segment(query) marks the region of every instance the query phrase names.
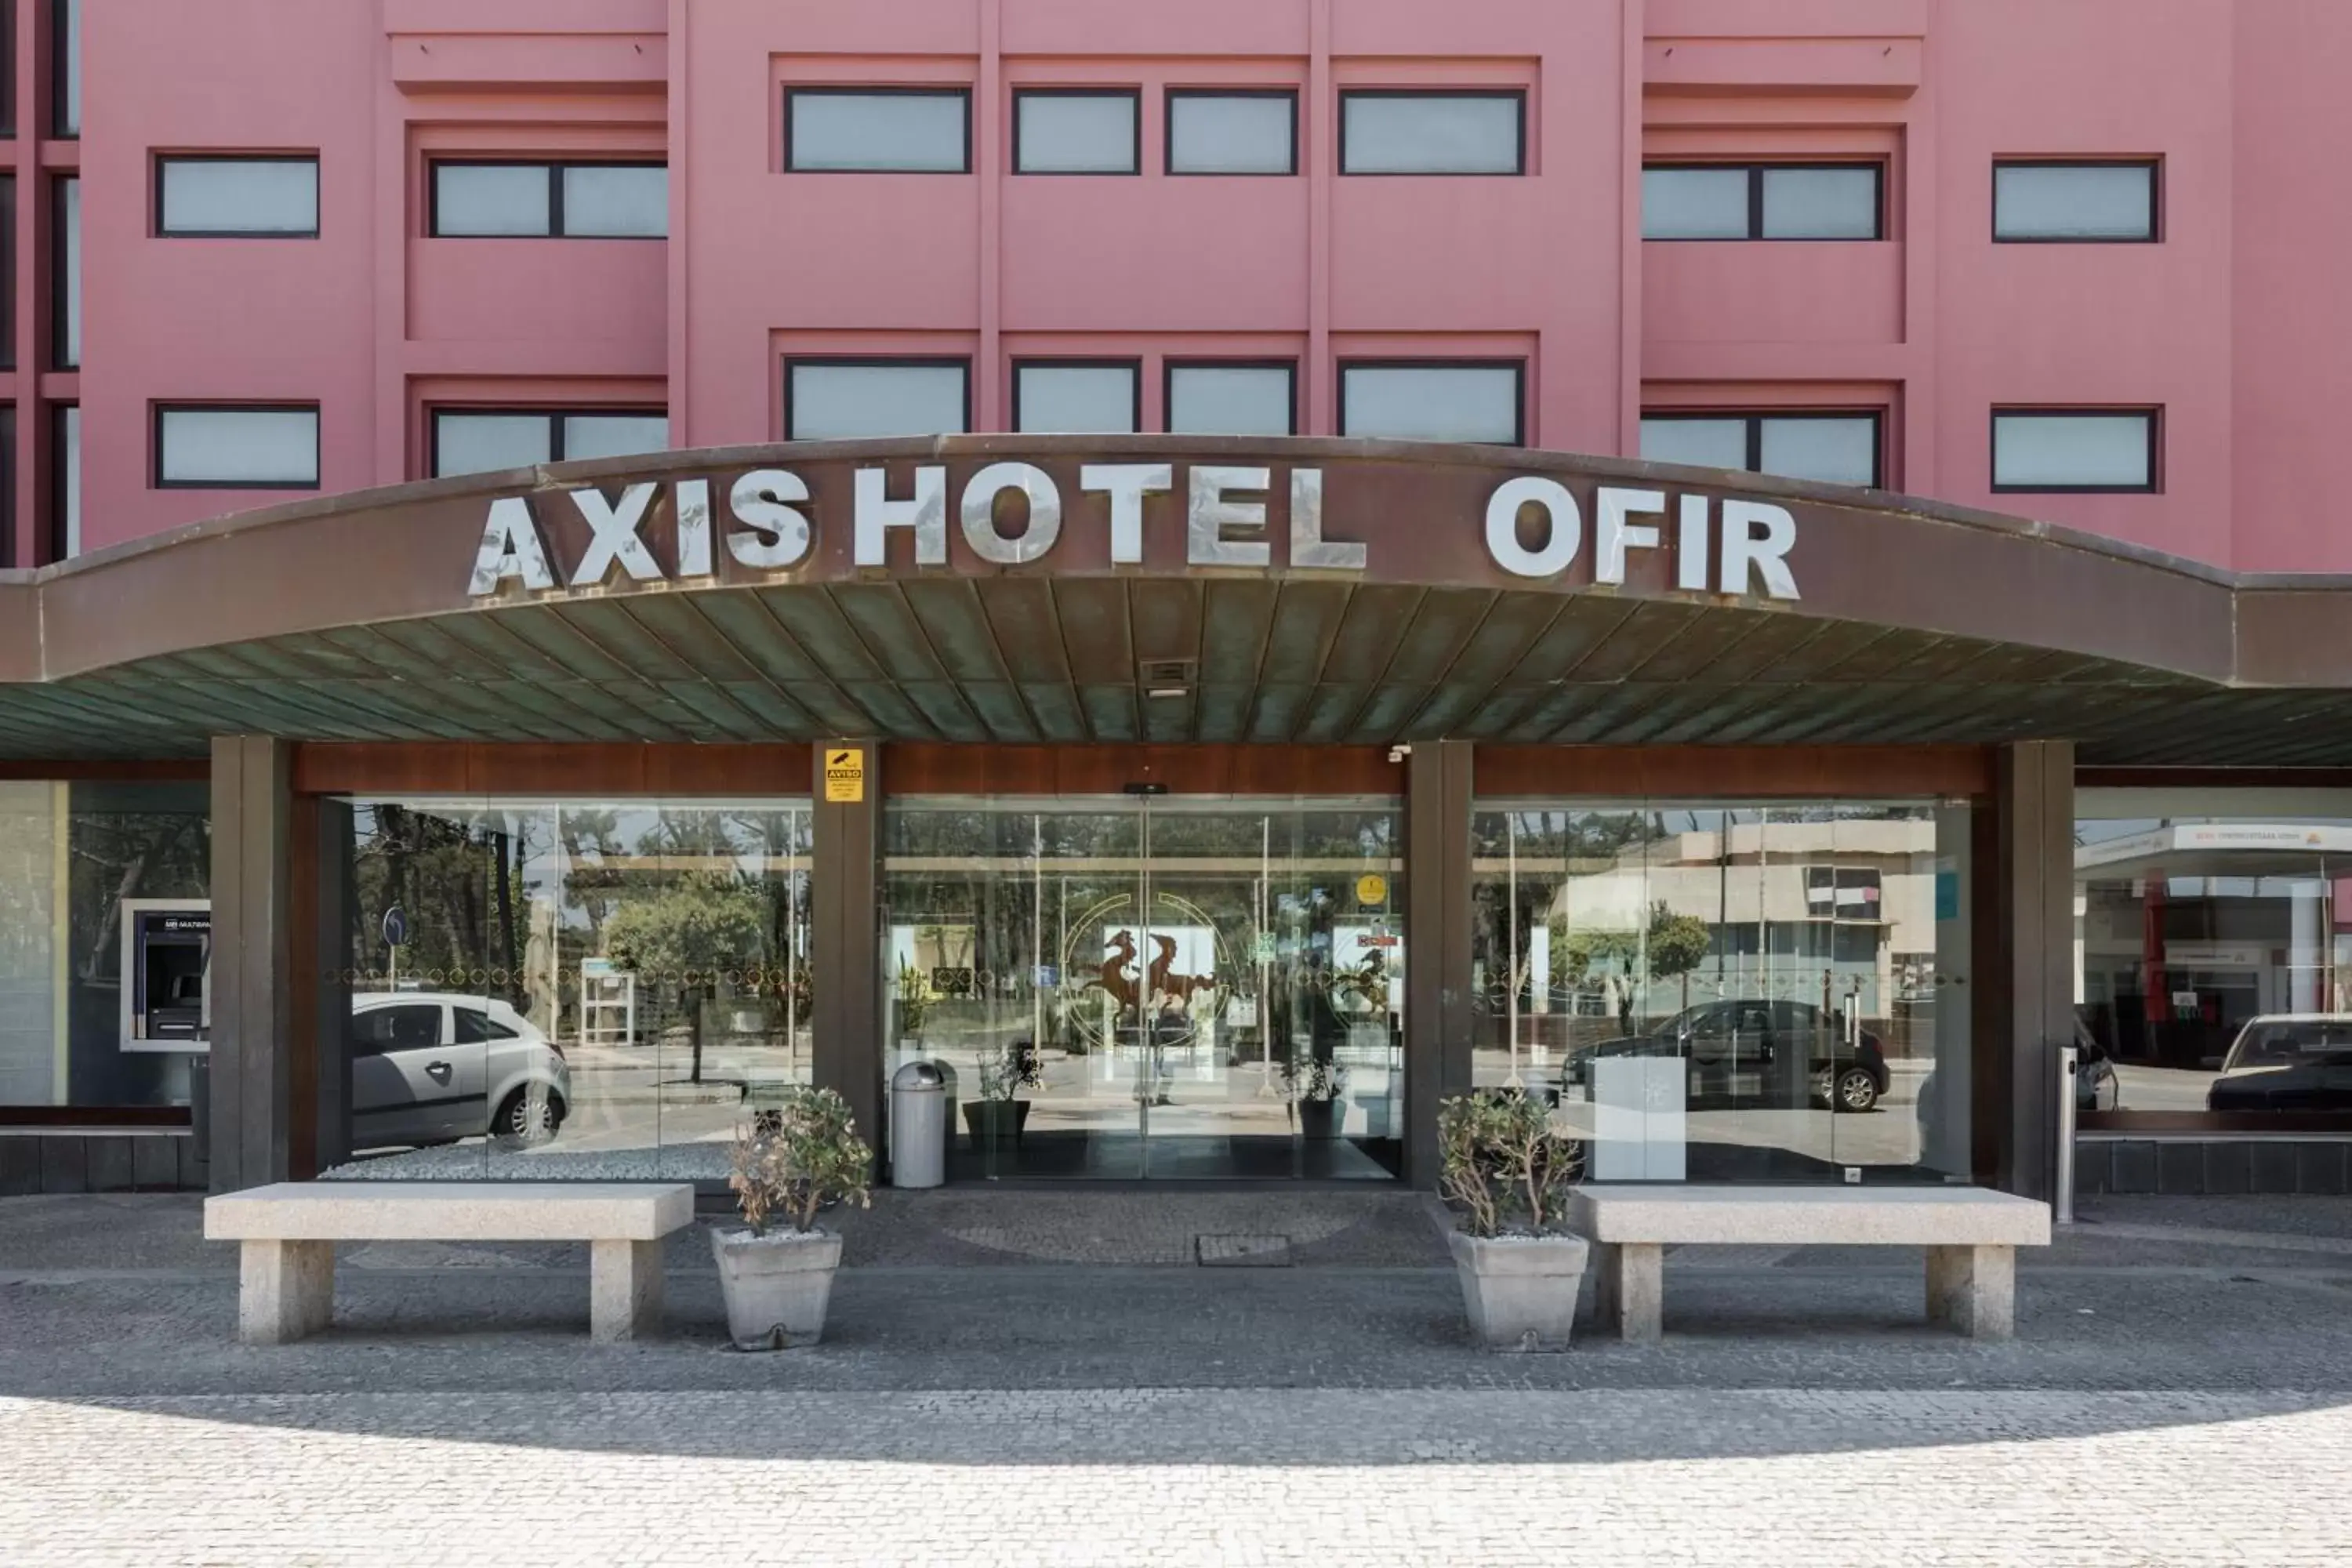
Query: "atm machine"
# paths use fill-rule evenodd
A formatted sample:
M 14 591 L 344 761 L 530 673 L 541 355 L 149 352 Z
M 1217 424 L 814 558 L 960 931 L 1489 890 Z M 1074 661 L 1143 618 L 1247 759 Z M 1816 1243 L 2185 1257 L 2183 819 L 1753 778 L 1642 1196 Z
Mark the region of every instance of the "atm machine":
M 209 1049 L 208 980 L 211 957 L 211 914 L 209 900 L 126 900 L 121 906 L 121 1048 L 127 1052 L 203 1053 Z

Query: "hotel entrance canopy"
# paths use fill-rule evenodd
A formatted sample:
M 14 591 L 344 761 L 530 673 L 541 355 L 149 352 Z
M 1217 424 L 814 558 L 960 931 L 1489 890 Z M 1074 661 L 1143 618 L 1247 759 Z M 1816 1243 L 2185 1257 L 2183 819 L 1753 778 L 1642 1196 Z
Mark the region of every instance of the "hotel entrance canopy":
M 1531 450 L 1339 440 L 999 436 L 740 447 L 583 463 L 353 493 L 203 523 L 37 572 L 0 572 L 0 759 L 199 756 L 217 733 L 372 742 L 748 742 L 862 735 L 886 741 L 1390 743 L 1445 737 L 1520 743 L 1930 743 L 2072 738 L 2091 764 L 2352 765 L 2352 581 L 2239 575 L 2041 523 L 1836 487 Z

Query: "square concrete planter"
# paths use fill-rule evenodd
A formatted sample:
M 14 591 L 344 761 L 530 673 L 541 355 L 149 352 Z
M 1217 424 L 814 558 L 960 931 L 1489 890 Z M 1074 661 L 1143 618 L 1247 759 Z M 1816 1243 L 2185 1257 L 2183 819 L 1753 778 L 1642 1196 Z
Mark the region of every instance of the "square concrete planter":
M 739 1350 L 779 1350 L 819 1342 L 842 1250 L 842 1237 L 829 1232 L 772 1231 L 762 1237 L 742 1229 L 712 1231 L 712 1247 L 721 1281 L 731 1340 Z
M 1569 1235 L 1481 1238 L 1455 1230 L 1448 1237 L 1474 1336 L 1488 1350 L 1503 1352 L 1559 1351 L 1568 1349 L 1589 1249 L 1585 1237 Z

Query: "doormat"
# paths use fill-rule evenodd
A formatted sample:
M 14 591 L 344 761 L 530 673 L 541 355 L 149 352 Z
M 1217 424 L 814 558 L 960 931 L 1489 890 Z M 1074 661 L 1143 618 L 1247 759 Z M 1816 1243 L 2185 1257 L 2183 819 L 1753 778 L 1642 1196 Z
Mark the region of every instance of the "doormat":
M 1289 1237 L 1280 1235 L 1202 1235 L 1196 1236 L 1196 1252 L 1199 1264 L 1203 1267 L 1284 1268 L 1291 1266 Z

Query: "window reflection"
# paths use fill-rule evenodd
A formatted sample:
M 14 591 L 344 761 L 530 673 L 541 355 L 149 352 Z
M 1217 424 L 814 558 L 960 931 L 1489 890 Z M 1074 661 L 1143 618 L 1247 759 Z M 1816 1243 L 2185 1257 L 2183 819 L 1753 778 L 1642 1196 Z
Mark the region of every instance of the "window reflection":
M 2327 804 L 2264 798 L 2259 792 L 2212 792 L 2201 800 L 2133 791 L 2087 791 L 2076 832 L 2077 999 L 2090 1047 L 2112 1060 L 2113 1103 L 2085 1109 L 2264 1116 L 2352 1112 L 2352 812 L 2329 816 Z
M 727 1143 L 741 1114 L 785 1085 L 810 1081 L 807 810 L 790 802 L 478 802 L 375 800 L 350 803 L 342 963 L 326 976 L 331 994 L 348 997 L 348 1147 L 373 1173 L 724 1177 Z
M 1473 1079 L 1481 1087 L 1516 1085 L 1554 1100 L 1563 1123 L 1588 1139 L 1596 1180 L 1843 1179 L 1848 1171 L 1965 1175 L 1968 1170 L 1968 805 L 1963 802 L 1483 804 L 1475 819 L 1474 965 L 1477 1014 Z

